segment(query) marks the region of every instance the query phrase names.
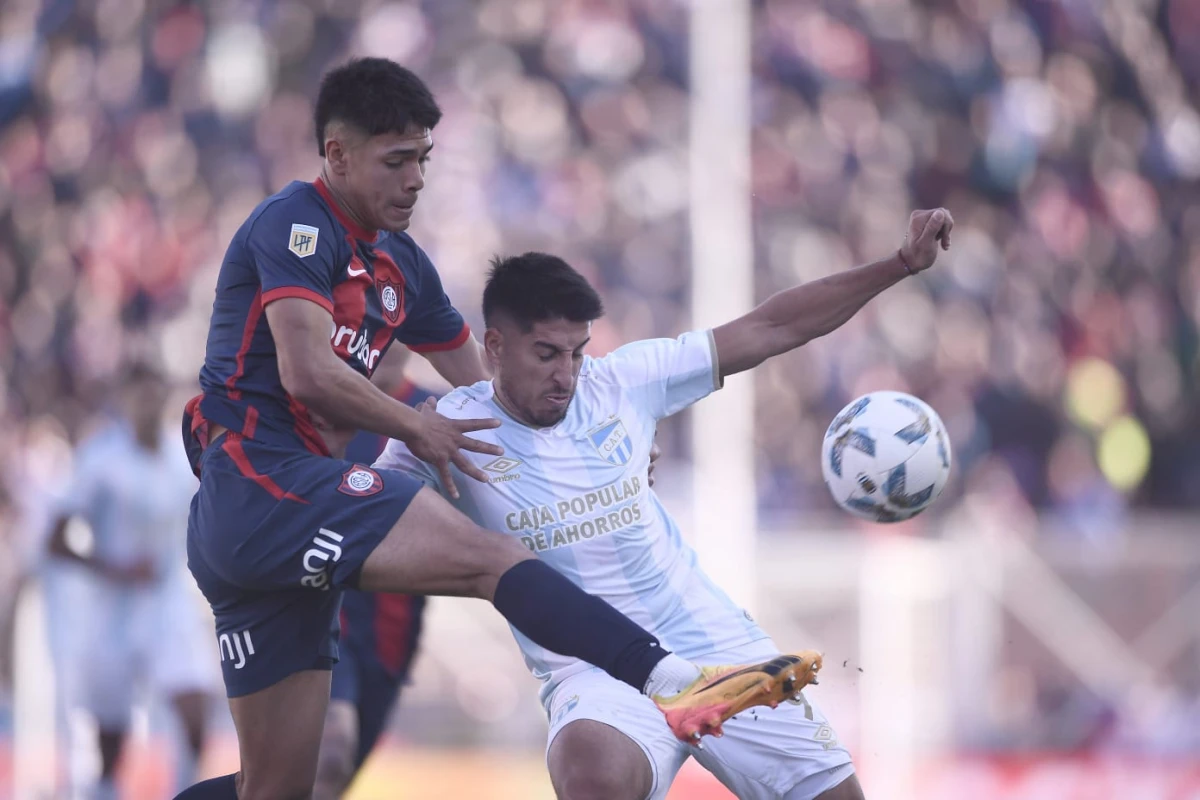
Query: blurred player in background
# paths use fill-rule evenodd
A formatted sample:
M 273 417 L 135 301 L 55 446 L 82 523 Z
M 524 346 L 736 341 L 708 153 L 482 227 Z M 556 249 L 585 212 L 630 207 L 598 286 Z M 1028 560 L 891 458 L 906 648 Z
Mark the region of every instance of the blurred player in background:
M 78 685 L 78 700 L 98 722 L 101 775 L 94 796 L 99 800 L 117 797 L 115 780 L 137 690 L 148 687 L 169 701 L 181 724 L 187 747 L 177 779 L 184 787 L 192 782 L 203 744 L 207 717 L 216 683 L 211 622 L 207 620 L 185 567 L 186 516 L 183 512 L 197 484 L 178 439 L 164 434 L 162 414 L 167 388 L 160 375 L 140 363 L 126 371 L 118 393 L 119 411 L 81 443 L 76 452 L 74 473 L 47 543 L 50 557 L 78 563 L 90 577 L 77 605 L 61 609 L 54 624 L 72 629 L 79 643 L 78 662 L 59 665 L 75 674 L 64 678 Z M 91 535 L 90 546 L 82 546 L 67 534 L 74 519 L 86 523 Z
M 813 652 L 792 658 L 786 675 L 753 666 L 716 686 L 694 665 L 662 648 L 652 634 L 545 565 L 509 536 L 481 529 L 409 474 L 379 472 L 341 458 L 353 433 L 364 429 L 406 441 L 415 455 L 433 465 L 452 496 L 451 463 L 470 479 L 487 481 L 487 473 L 467 460 L 466 451 L 501 457 L 502 449 L 464 434 L 499 424 L 494 420 L 447 419 L 425 405 L 419 412 L 382 393 L 369 379 L 395 339 L 423 353 L 452 386 L 488 378 L 477 341 L 447 297 L 430 259 L 407 234 L 441 112 L 424 82 L 393 61 L 358 59 L 325 75 L 316 105 L 315 132 L 324 167 L 314 183 L 295 181 L 257 207 L 234 236 L 219 273 L 199 396 L 186 406 L 183 435 L 200 482 L 189 517 L 188 565 L 215 612 L 223 675 L 239 742 L 241 770 L 186 789 L 184 799 L 310 797 L 337 650 L 334 625 L 342 588 L 486 598 L 516 628 L 549 650 L 586 660 L 649 696 L 672 695 L 674 731 L 686 738 L 713 732 L 736 710 L 763 702 L 812 680 L 817 659 Z
M 645 485 L 655 424 L 717 390 L 727 378 L 839 328 L 880 291 L 934 264 L 939 246 L 949 248 L 952 221 L 948 211 L 914 211 L 901 249 L 892 257 L 779 293 L 748 314 L 713 330 L 632 343 L 599 360 L 584 356 L 593 323 L 603 312 L 601 300 L 583 276 L 557 257 L 536 253 L 496 261 L 484 292 L 485 346 L 495 379 L 452 391 L 436 406 L 446 415 L 475 419 L 492 415 L 502 426 L 478 435 L 506 450 L 503 459 L 476 458 L 477 465 L 493 474 L 489 485 L 465 482 L 454 504 L 481 525 L 508 532 L 581 587 L 613 603 L 692 661 L 713 664 L 770 659 L 780 653 L 769 637 L 704 574 L 673 520 Z M 589 665 L 548 651 L 514 632 L 532 672 L 545 682 L 542 697 L 550 722 L 547 756 L 552 782 L 560 798 L 626 800 L 664 797 L 687 756 L 692 755 L 741 799 L 859 800 L 863 797 L 849 755 L 821 713 L 802 697 L 777 709 L 748 712 L 724 724 L 724 736 L 700 748 L 678 741 L 652 702 Z M 394 440 L 376 466 L 418 473 L 449 497 L 437 473 Z

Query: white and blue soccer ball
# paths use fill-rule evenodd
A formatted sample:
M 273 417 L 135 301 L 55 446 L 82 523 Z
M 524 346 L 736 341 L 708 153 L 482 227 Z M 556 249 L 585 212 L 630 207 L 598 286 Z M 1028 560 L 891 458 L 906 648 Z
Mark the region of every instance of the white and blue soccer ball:
M 829 426 L 822 444 L 822 468 L 826 484 L 834 500 L 841 508 L 861 518 L 879 522 L 895 522 L 913 517 L 930 506 L 945 486 L 951 467 L 951 452 L 949 438 L 942 420 L 930 406 L 916 397 L 895 391 L 879 391 L 862 396 L 845 407 Z

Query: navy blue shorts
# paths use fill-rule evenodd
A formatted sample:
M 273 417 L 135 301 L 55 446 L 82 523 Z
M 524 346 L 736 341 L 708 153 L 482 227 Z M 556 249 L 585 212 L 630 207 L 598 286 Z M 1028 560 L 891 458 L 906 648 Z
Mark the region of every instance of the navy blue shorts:
M 426 597 L 399 594 L 371 593 L 349 589 L 344 592 L 340 617 L 341 637 L 339 642 L 340 658 L 333 670 L 331 698 L 353 704 L 357 708 L 358 736 L 355 766 L 360 767 L 374 747 L 386 724 L 401 688 L 407 680 L 418 645 Z
M 355 587 L 364 561 L 395 524 L 423 484 L 402 472 L 374 469 L 346 461 L 246 439 L 235 433 L 221 434 L 200 456 L 201 482 L 192 503 L 188 529 L 188 565 L 213 610 L 227 695 L 232 698 L 260 691 L 301 670 L 331 668 L 338 658 L 337 617 L 343 587 Z

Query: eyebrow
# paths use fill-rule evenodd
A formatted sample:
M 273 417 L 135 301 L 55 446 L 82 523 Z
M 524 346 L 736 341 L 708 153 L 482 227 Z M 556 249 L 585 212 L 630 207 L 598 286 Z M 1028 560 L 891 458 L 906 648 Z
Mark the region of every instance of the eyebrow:
M 572 352 L 580 349 L 586 346 L 591 340 L 590 336 L 574 348 L 561 348 L 556 345 L 546 341 L 538 340 L 533 343 L 535 347 L 540 346 L 556 352 Z
M 403 144 L 394 146 L 385 151 L 383 155 L 385 158 L 390 156 L 403 155 L 405 156 L 423 152 L 424 150 L 424 155 L 428 155 L 433 149 L 435 143 L 430 143 L 428 147 L 426 148 L 419 144 L 409 145 Z

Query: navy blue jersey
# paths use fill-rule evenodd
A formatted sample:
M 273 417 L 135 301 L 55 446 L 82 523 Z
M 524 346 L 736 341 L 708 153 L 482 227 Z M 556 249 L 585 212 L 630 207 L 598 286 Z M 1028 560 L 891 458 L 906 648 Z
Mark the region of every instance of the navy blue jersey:
M 344 215 L 319 178 L 315 183 L 293 182 L 258 206 L 234 236 L 220 269 L 205 362 L 199 378 L 203 394 L 189 405 L 186 438 L 201 437 L 201 443 L 188 441 L 194 464 L 204 439 L 203 422 L 213 421 L 252 440 L 329 455 L 304 406 L 286 392 L 279 377 L 276 347 L 263 310 L 273 301 L 287 297 L 307 298 L 332 314 L 330 340 L 333 350 L 350 366 L 369 378 L 394 339 L 419 352 L 459 347 L 471 334 L 458 311 L 453 307 L 429 258 L 407 234 L 365 230 Z

